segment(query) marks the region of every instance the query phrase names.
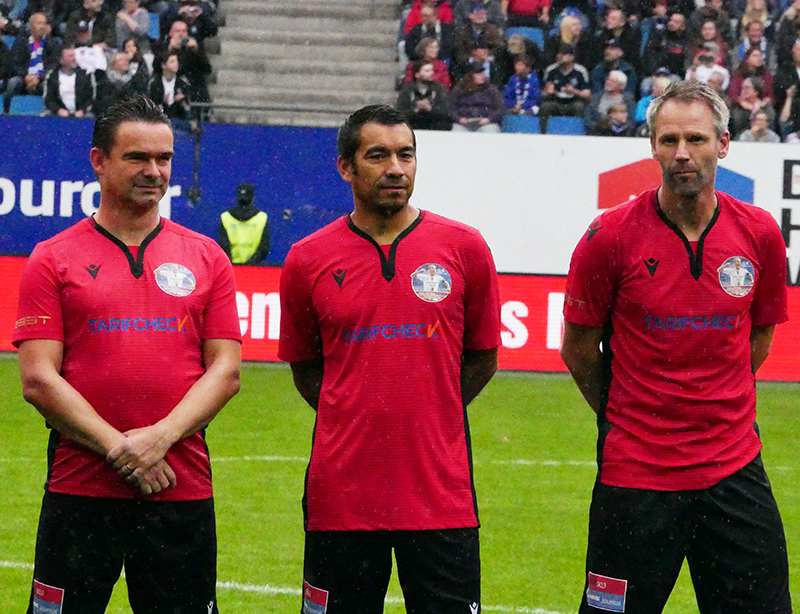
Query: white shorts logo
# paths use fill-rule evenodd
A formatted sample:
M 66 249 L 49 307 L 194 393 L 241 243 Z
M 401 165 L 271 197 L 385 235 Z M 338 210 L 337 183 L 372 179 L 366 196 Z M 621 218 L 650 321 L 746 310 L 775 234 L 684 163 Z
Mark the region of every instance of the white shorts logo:
M 174 263 L 164 263 L 154 270 L 156 282 L 160 289 L 171 296 L 182 297 L 189 295 L 196 289 L 196 281 L 193 273 L 187 268 L 182 265 Z

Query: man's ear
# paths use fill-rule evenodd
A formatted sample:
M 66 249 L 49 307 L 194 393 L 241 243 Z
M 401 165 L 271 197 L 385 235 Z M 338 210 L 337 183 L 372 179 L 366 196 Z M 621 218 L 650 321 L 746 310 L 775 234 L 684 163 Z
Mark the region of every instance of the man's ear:
M 337 159 L 337 169 L 341 176 L 344 181 L 350 183 L 352 180 L 352 178 L 356 173 L 354 164 L 347 160 L 340 155 Z
M 96 175 L 101 174 L 106 160 L 106 157 L 101 150 L 95 147 L 91 149 L 90 154 L 90 162 Z

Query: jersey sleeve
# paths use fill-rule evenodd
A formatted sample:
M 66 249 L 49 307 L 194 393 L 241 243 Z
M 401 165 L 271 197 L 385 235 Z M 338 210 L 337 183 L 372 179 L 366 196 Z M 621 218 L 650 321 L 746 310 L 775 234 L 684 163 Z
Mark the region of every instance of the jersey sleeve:
M 293 247 L 288 253 L 282 269 L 280 281 L 280 297 L 281 311 L 278 359 L 288 362 L 302 362 L 322 357 L 321 338 L 316 310 L 313 303 L 312 288 L 312 280 L 304 270 L 297 248 Z
M 759 243 L 761 251 L 753 300 L 751 306 L 751 317 L 752 325 L 758 326 L 779 324 L 788 320 L 788 303 L 786 283 L 786 251 L 784 242 L 781 232 L 773 218 L 769 216 L 763 237 Z
M 466 283 L 465 294 L 464 348 L 474 350 L 492 349 L 499 347 L 501 341 L 500 334 L 500 303 L 498 278 L 495 265 L 490 251 L 483 237 L 478 234 L 475 240 L 475 248 L 469 259 L 469 276 Z
M 20 284 L 17 318 L 12 336 L 13 345 L 17 348 L 22 341 L 33 339 L 44 339 L 64 341 L 61 298 L 60 294 L 61 286 L 54 258 L 50 250 L 40 247 L 35 248 L 24 269 Z
M 206 307 L 202 335 L 202 339 L 230 339 L 241 341 L 241 333 L 238 318 L 235 282 L 232 265 L 222 249 L 216 245 L 212 245 L 213 255 L 213 270 L 214 280 L 208 303 Z
M 604 327 L 610 321 L 611 311 L 616 295 L 618 268 L 615 261 L 616 241 L 610 228 L 605 228 L 602 215 L 591 224 L 572 254 L 567 280 L 564 304 L 564 319 L 570 323 L 600 328 Z

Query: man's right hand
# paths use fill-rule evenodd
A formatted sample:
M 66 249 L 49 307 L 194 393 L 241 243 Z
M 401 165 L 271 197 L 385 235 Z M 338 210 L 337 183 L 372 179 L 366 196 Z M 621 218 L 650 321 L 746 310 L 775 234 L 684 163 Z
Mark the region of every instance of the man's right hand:
M 170 488 L 174 488 L 177 484 L 176 475 L 166 461 L 162 459 L 147 470 L 137 469 L 127 476 L 126 480 L 133 485 L 137 487 L 146 495 L 154 494 Z

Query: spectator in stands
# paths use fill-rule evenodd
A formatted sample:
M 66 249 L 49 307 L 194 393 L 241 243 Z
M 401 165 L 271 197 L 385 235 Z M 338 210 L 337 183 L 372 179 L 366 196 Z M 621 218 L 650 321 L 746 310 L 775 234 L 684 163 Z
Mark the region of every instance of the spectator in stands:
M 759 0 L 755 3 L 751 3 L 751 0 L 729 0 L 726 4 L 726 8 L 731 18 L 740 21 L 747 12 L 751 4 L 757 4 Z M 766 0 L 763 2 L 768 12 L 770 20 L 777 21 L 783 10 L 780 6 L 784 3 L 788 6 L 791 2 L 788 0 Z
M 774 13 L 769 10 L 766 0 L 747 0 L 745 11 L 738 22 L 738 30 L 740 38 L 745 39 L 749 38 L 748 29 L 751 24 L 756 23 L 761 24 L 761 34 L 771 40 L 774 36 L 775 24 L 773 20 Z
M 176 53 L 167 53 L 160 62 L 156 64 L 153 76 L 147 86 L 147 96 L 156 103 L 160 104 L 169 118 L 175 120 L 188 120 L 190 114 L 189 99 L 191 87 L 185 77 L 179 75 L 179 61 Z
M 667 11 L 666 0 L 659 0 L 652 5 L 649 11 L 643 13 L 639 26 L 641 37 L 641 48 L 642 52 L 647 41 L 652 34 L 657 31 L 662 31 L 666 29 L 669 18 Z
M 572 116 L 583 117 L 587 103 L 591 95 L 588 73 L 584 67 L 574 62 L 575 54 L 574 48 L 565 44 L 559 48 L 555 63 L 550 66 L 545 70 L 544 85 L 540 115 L 543 132 L 546 132 L 547 124 L 550 116 Z
M 707 85 L 716 92 L 725 103 L 728 108 L 732 108 L 733 103 L 727 93 L 723 86 L 725 83 L 725 78 L 723 74 L 719 73 L 712 73 L 709 77 Z M 730 132 L 730 119 L 728 126 Z
M 90 112 L 94 95 L 91 77 L 77 65 L 74 47 L 65 47 L 61 51 L 59 68 L 51 70 L 45 78 L 44 97 L 44 104 L 49 114 L 65 117 L 83 118 Z
M 617 8 L 610 8 L 605 14 L 605 26 L 598 35 L 597 42 L 600 49 L 605 49 L 607 42 L 612 39 L 616 40 L 619 47 L 622 51 L 622 58 L 638 71 L 640 63 L 641 33 L 638 28 L 628 22 L 626 13 L 622 10 Z
M 19 32 L 19 28 L 11 16 L 12 7 L 0 4 L 0 35 L 5 36 L 11 36 L 15 38 Z M 0 80 L 2 80 L 2 75 L 0 75 Z
M 439 58 L 439 42 L 434 38 L 423 38 L 417 45 L 415 52 L 417 58 L 431 64 L 433 68 L 433 80 L 438 83 L 449 89 L 451 85 L 451 77 L 446 63 Z M 414 79 L 414 62 L 412 61 L 407 65 L 404 83 L 411 83 Z
M 12 97 L 20 95 L 28 95 L 43 96 L 45 73 L 58 66 L 60 54 L 59 46 L 50 35 L 51 28 L 44 13 L 33 13 L 30 18 L 26 29 L 21 30 L 12 47 L 9 54 L 8 79 L 4 100 L 4 112 L 9 113 Z
M 646 42 L 643 54 L 643 69 L 645 74 L 653 74 L 658 68 L 665 67 L 671 74 L 684 76 L 687 66 L 687 49 L 689 42 L 686 30 L 686 19 L 682 13 L 675 12 L 670 15 L 665 29 L 654 31 Z
M 506 27 L 534 27 L 543 28 L 548 26 L 550 22 L 550 16 L 551 0 L 501 0 L 501 7 L 505 19 Z
M 773 46 L 764 34 L 764 26 L 760 21 L 754 20 L 748 24 L 742 38 L 736 48 L 736 52 L 732 54 L 737 66 L 743 61 L 747 52 L 751 49 L 758 49 L 761 53 L 765 65 L 774 65 L 772 57 Z
M 100 45 L 106 52 L 117 46 L 116 32 L 116 16 L 104 6 L 103 0 L 83 0 L 82 6 L 71 13 L 68 18 L 65 31 L 65 41 L 67 45 L 73 45 L 79 42 L 84 46 Z M 81 36 L 85 37 L 81 41 L 77 41 Z
M 131 69 L 130 61 L 127 54 L 123 52 L 115 51 L 110 55 L 107 71 L 96 71 L 95 76 L 97 84 L 96 100 L 94 106 L 95 115 L 100 116 L 114 103 L 126 97 L 138 94 L 145 94 L 147 90 L 147 72 L 146 67 L 139 66 L 135 71 Z
M 504 99 L 507 113 L 517 115 L 538 115 L 541 99 L 541 87 L 538 79 L 532 68 L 530 60 L 524 55 L 515 57 L 514 64 L 515 73 L 509 80 L 504 90 Z
M 735 137 L 750 127 L 752 118 L 759 110 L 767 110 L 774 121 L 775 114 L 771 99 L 765 97 L 763 83 L 759 77 L 749 77 L 743 81 L 739 98 L 732 100 L 730 119 L 730 133 Z
M 148 35 L 149 29 L 150 19 L 148 11 L 140 6 L 140 0 L 124 0 L 123 7 L 116 15 L 115 29 L 117 41 L 121 42 L 125 40 L 130 36 L 135 36 L 140 49 L 144 51 L 149 51 L 150 47 L 150 40 Z
M 712 44 L 716 45 L 716 58 L 717 63 L 727 68 L 728 62 L 728 46 L 719 33 L 715 22 L 711 20 L 706 20 L 699 29 L 699 35 L 694 37 L 687 49 L 687 57 L 692 63 L 705 45 Z
M 782 138 L 769 127 L 774 119 L 774 115 L 764 109 L 754 112 L 751 120 L 749 129 L 743 131 L 736 139 L 738 141 L 747 142 L 770 143 L 780 143 Z
M 558 28 L 559 23 L 562 18 L 567 15 L 578 17 L 582 21 L 583 29 L 588 32 L 594 33 L 598 24 L 596 19 L 597 15 L 597 0 L 551 0 L 551 9 L 550 14 L 551 22 L 555 28 Z
M 587 134 L 596 134 L 599 123 L 603 118 L 607 116 L 611 107 L 617 104 L 624 104 L 628 111 L 628 118 L 634 118 L 635 100 L 630 92 L 626 89 L 628 78 L 626 74 L 619 70 L 613 70 L 608 74 L 602 91 L 593 93 L 585 110 L 584 121 Z
M 607 82 L 608 75 L 613 71 L 621 71 L 626 75 L 627 79 L 626 91 L 633 95 L 637 90 L 637 77 L 636 70 L 633 65 L 623 58 L 623 51 L 618 40 L 612 38 L 606 40 L 605 47 L 603 54 L 603 61 L 597 64 L 591 72 L 591 89 L 593 93 L 602 92 Z
M 147 77 L 146 81 L 148 81 L 153 71 L 153 54 L 149 53 L 146 55 L 141 53 L 137 43 L 135 37 L 130 37 L 123 43 L 121 51 L 128 56 L 129 64 L 129 69 L 137 74 L 140 70 L 144 70 Z
M 793 47 L 795 42 L 800 34 L 800 0 L 793 0 L 792 4 L 785 11 L 781 16 L 778 25 L 778 32 L 775 38 L 775 51 L 778 73 L 783 69 L 791 69 L 794 63 L 793 56 Z
M 476 67 L 480 67 L 485 74 L 489 82 L 500 89 L 507 80 L 507 76 L 503 65 L 497 62 L 494 56 L 487 45 L 479 41 L 474 43 L 470 53 L 469 59 L 464 63 L 456 65 L 453 70 L 453 82 L 458 83 Z
M 0 5 L 2 5 L 0 12 L 10 25 L 12 25 L 17 31 L 16 33 L 9 31 L 7 34 L 4 30 L 3 34 L 16 36 L 18 32 L 20 24 L 23 18 L 24 12 L 27 6 L 27 0 L 0 0 Z
M 443 23 L 453 24 L 453 15 L 452 8 L 448 0 L 424 0 L 426 1 L 415 0 L 412 4 L 406 19 L 404 32 L 406 37 L 413 27 L 422 23 L 421 10 L 422 6 L 427 5 L 432 6 L 436 11 L 438 20 Z
M 589 69 L 593 68 L 595 64 L 595 52 L 594 48 L 595 42 L 590 32 L 584 30 L 582 22 L 579 18 L 573 15 L 564 15 L 561 19 L 558 33 L 552 35 L 545 40 L 544 65 L 548 66 L 555 63 L 559 48 L 564 44 L 572 46 L 575 51 L 575 62 Z
M 498 56 L 505 44 L 502 30 L 495 25 L 487 21 L 485 6 L 480 2 L 472 3 L 472 11 L 469 15 L 469 23 L 458 25 L 454 32 L 454 60 L 456 64 L 462 64 L 468 61 L 475 43 L 480 42 L 488 45 L 492 55 Z
M 397 109 L 406 116 L 412 128 L 427 130 L 450 130 L 452 126 L 447 92 L 443 86 L 434 80 L 434 71 L 432 63 L 423 59 L 414 61 L 414 78 L 413 82 L 405 84 L 399 93 L 396 105 Z
M 742 85 L 745 79 L 752 77 L 757 77 L 762 80 L 764 96 L 772 102 L 774 99 L 774 79 L 772 74 L 765 65 L 764 59 L 764 55 L 758 47 L 752 47 L 745 53 L 744 60 L 732 74 L 730 83 L 728 89 L 728 93 L 734 102 L 739 99 L 742 89 Z
M 635 130 L 634 123 L 631 121 L 629 108 L 624 103 L 618 103 L 611 106 L 604 117 L 600 119 L 595 130 L 592 134 L 599 136 L 634 136 Z
M 637 103 L 634 115 L 634 122 L 638 127 L 645 123 L 647 110 L 652 100 L 664 93 L 667 88 L 672 82 L 669 76 L 663 73 L 656 76 L 652 81 L 652 86 L 649 94 L 643 95 Z
M 6 75 L 8 71 L 9 63 L 9 50 L 4 40 L 0 37 L 0 96 L 5 91 L 6 79 Z
M 189 35 L 187 24 L 181 20 L 176 20 L 171 26 L 169 32 L 168 52 L 177 53 L 180 67 L 179 74 L 189 81 L 191 87 L 189 99 L 193 102 L 206 103 L 211 102 L 207 83 L 207 79 L 213 69 L 205 52 L 194 38 Z
M 489 82 L 485 72 L 480 66 L 474 65 L 469 73 L 462 78 L 453 89 L 451 93 L 451 115 L 453 119 L 452 131 L 459 131 L 500 132 L 500 123 L 505 110 L 502 96 L 496 87 Z
M 537 77 L 541 76 L 544 66 L 542 60 L 542 53 L 538 44 L 534 41 L 524 37 L 519 34 L 515 33 L 508 37 L 505 51 L 498 61 L 503 67 L 503 74 L 509 76 L 514 74 L 515 70 L 514 64 L 515 60 L 518 56 L 524 56 L 530 62 L 531 70 L 537 73 Z
M 724 82 L 723 89 L 727 91 L 730 81 L 730 74 L 728 70 L 719 64 L 719 49 L 715 42 L 707 42 L 697 52 L 692 63 L 685 76 L 686 80 L 693 79 L 703 83 L 707 83 L 710 75 L 715 73 L 720 74 L 724 77 Z
M 501 29 L 505 27 L 505 21 L 503 11 L 499 0 L 457 0 L 454 7 L 453 14 L 453 22 L 455 27 L 468 24 L 472 21 L 472 13 L 475 12 L 477 5 L 481 5 L 484 15 L 485 21 Z
M 406 36 L 405 50 L 409 59 L 413 61 L 422 58 L 417 53 L 416 48 L 422 39 L 435 39 L 439 45 L 438 58 L 449 65 L 453 55 L 454 30 L 452 24 L 442 22 L 438 19 L 436 8 L 432 3 L 421 6 L 420 13 L 422 22 L 412 28 Z
M 164 18 L 165 28 L 168 32 L 173 22 L 180 20 L 186 23 L 188 35 L 196 40 L 202 49 L 207 38 L 217 35 L 218 28 L 211 14 L 202 9 L 199 0 L 180 0 L 180 7 L 176 14 L 167 14 Z
M 728 49 L 734 44 L 734 36 L 731 24 L 731 20 L 729 16 L 722 6 L 722 0 L 706 0 L 705 4 L 694 11 L 689 18 L 689 26 L 690 36 L 697 37 L 701 34 L 701 30 L 709 20 L 714 23 L 717 31 Z M 704 37 L 705 42 L 712 39 Z

